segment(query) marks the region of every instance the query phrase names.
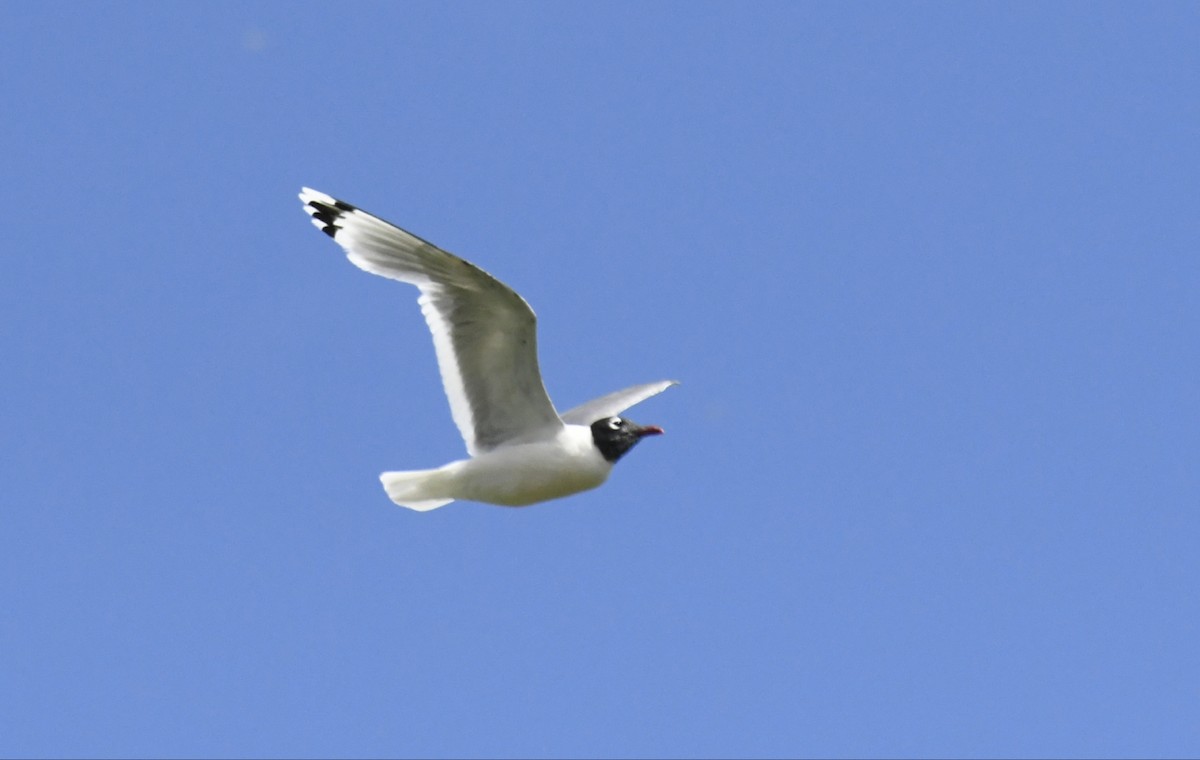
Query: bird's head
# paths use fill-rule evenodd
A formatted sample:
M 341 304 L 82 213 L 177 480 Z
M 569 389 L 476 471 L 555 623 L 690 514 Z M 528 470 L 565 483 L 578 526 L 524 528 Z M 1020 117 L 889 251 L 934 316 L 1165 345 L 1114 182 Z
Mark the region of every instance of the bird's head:
M 594 444 L 608 462 L 614 463 L 645 436 L 664 434 L 662 428 L 655 426 L 642 426 L 627 419 L 615 416 L 603 418 L 591 424 L 591 428 Z

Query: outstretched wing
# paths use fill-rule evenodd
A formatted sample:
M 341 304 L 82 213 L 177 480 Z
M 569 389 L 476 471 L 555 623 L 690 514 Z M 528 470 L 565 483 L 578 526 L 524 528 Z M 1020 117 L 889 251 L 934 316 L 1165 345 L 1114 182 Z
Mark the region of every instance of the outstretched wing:
M 634 386 L 608 394 L 573 408 L 561 415 L 562 420 L 569 424 L 589 425 L 599 419 L 617 415 L 629 408 L 679 383 L 673 380 L 665 380 L 652 383 Z
M 330 236 L 345 250 L 350 261 L 367 272 L 418 286 L 421 295 L 418 300 L 432 334 L 441 376 L 454 420 L 472 456 L 519 439 L 526 440 L 552 436 L 563 424 L 545 390 L 538 365 L 536 343 L 536 317 L 527 303 L 513 290 L 474 265 L 356 207 L 305 187 L 299 196 L 316 227 Z

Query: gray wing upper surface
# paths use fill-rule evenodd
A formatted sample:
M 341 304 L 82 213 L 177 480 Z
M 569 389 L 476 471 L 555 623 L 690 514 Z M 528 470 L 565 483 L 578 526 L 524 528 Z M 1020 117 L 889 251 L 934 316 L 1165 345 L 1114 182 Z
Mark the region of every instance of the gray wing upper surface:
M 590 401 L 569 410 L 561 415 L 562 420 L 569 424 L 589 425 L 597 420 L 617 415 L 629 408 L 679 383 L 673 380 L 665 380 L 646 384 L 629 387 Z
M 354 264 L 368 272 L 415 285 L 420 291 L 419 303 L 431 331 L 441 376 L 453 417 L 471 455 L 482 453 L 511 441 L 552 435 L 563 425 L 543 385 L 537 360 L 536 318 L 531 308 L 517 293 L 476 266 L 362 210 L 307 187 L 299 196 L 316 226 L 334 238 Z

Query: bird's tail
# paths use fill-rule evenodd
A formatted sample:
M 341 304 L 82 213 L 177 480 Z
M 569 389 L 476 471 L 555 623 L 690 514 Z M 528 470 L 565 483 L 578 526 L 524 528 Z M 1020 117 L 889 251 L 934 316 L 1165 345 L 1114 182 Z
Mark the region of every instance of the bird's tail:
M 417 511 L 429 511 L 450 503 L 454 499 L 445 497 L 440 493 L 445 475 L 440 469 L 429 470 L 384 472 L 379 476 L 383 486 L 392 501 L 401 506 Z

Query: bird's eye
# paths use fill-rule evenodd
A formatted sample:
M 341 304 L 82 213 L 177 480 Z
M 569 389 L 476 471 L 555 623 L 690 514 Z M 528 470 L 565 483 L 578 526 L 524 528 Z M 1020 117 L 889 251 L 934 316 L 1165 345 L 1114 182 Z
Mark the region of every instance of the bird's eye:
M 619 418 L 612 418 L 608 423 L 608 427 L 613 430 L 617 430 L 621 428 L 623 424 L 623 420 Z

